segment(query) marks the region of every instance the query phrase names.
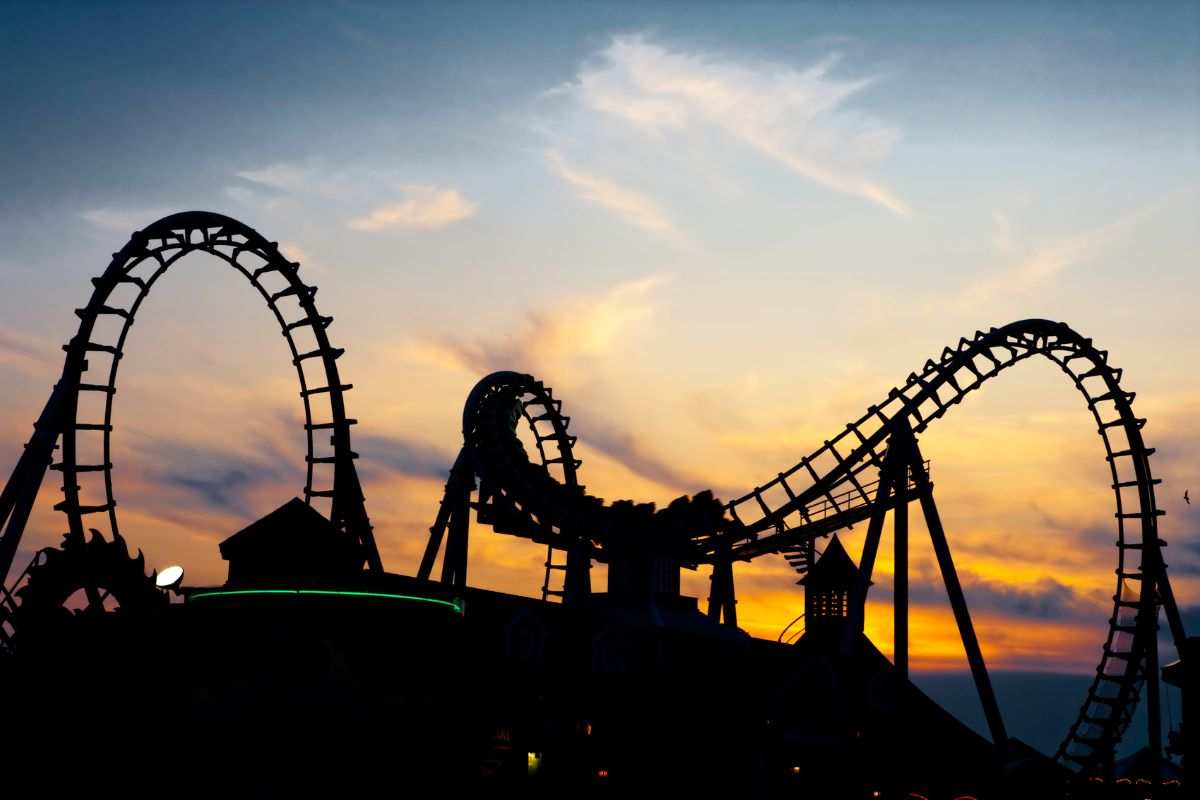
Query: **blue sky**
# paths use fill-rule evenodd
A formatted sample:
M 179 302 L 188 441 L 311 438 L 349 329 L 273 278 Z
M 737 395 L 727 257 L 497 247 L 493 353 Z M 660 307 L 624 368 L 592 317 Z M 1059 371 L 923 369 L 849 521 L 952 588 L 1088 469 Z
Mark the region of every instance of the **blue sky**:
M 1158 447 L 1176 591 L 1184 605 L 1200 604 L 1200 525 L 1178 496 L 1200 483 L 1192 409 L 1200 399 L 1195 318 L 1200 208 L 1200 13 L 1195 4 L 995 4 L 547 3 L 29 4 L 0 2 L 0 323 L 0 468 L 13 462 L 55 376 L 89 283 L 134 230 L 169 212 L 197 207 L 234 215 L 280 243 L 320 288 L 354 391 L 370 508 L 389 568 L 412 572 L 457 440 L 460 403 L 481 373 L 506 367 L 536 371 L 575 409 L 588 486 L 606 496 L 667 501 L 684 491 L 742 492 L 791 465 L 945 345 L 980 328 L 1030 316 L 1063 319 L 1113 351 Z M 300 488 L 294 378 L 267 315 L 236 277 L 199 260 L 172 273 L 139 316 L 122 372 L 117 480 L 132 534 L 154 563 L 184 561 L 199 581 L 223 579 L 215 543 Z M 976 598 L 982 641 L 1007 668 L 1086 672 L 1098 647 L 1113 560 L 1106 478 L 1092 424 L 1070 389 L 1046 366 L 1005 378 L 925 435 L 957 559 Z M 796 615 L 794 580 L 781 560 L 746 568 L 740 616 L 757 635 L 771 635 Z M 534 593 L 542 554 L 504 537 L 477 536 L 472 545 L 472 580 L 491 588 Z M 931 602 L 916 611 L 928 668 L 961 668 L 947 610 Z M 28 546 L 54 543 L 60 524 L 47 507 L 35 515 Z M 885 649 L 890 636 L 886 596 L 871 629 Z

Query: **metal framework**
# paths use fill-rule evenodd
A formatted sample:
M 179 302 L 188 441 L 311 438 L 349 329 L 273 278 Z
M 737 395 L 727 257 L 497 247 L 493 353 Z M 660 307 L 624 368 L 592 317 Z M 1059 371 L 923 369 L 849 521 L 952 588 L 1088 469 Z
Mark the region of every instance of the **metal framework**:
M 1108 364 L 1108 353 L 1063 323 L 1038 319 L 1021 321 L 964 338 L 890 391 L 886 399 L 792 468 L 729 504 L 730 516 L 744 524 L 748 536 L 734 546 L 734 557 L 746 558 L 783 549 L 821 528 L 807 509 L 822 502 L 844 509 L 846 523 L 869 517 L 870 497 L 863 470 L 882 467 L 885 449 L 901 420 L 918 434 L 988 380 L 1029 357 L 1042 356 L 1057 364 L 1083 396 L 1095 421 L 1110 471 L 1115 501 L 1117 561 L 1113 609 L 1095 677 L 1077 717 L 1056 755 L 1075 770 L 1101 770 L 1131 720 L 1144 680 L 1147 685 L 1152 750 L 1158 735 L 1157 608 L 1162 605 L 1176 648 L 1182 652 L 1185 633 L 1163 563 L 1156 521 L 1164 512 L 1157 507 L 1150 458 L 1154 451 L 1145 445 L 1141 431 L 1147 421 L 1133 414 L 1134 393 L 1121 389 L 1122 370 Z
M 456 586 L 466 586 L 468 524 L 472 506 L 477 510 L 479 520 L 502 532 L 519 533 L 547 545 L 542 598 L 558 597 L 570 605 L 590 593 L 590 545 L 577 538 L 566 541 L 560 527 L 532 516 L 531 507 L 537 504 L 537 489 L 516 483 L 505 446 L 517 442 L 512 432 L 519 419 L 529 428 L 545 474 L 557 474 L 556 483 L 581 498 L 585 489 L 577 483 L 577 468 L 583 463 L 574 457 L 573 447 L 578 438 L 568 433 L 570 418 L 562 414 L 562 401 L 553 397 L 553 390 L 530 376 L 513 372 L 496 372 L 479 381 L 469 396 L 463 411 L 464 445 L 452 468 L 446 490 L 417 574 L 419 578 L 429 579 L 446 531 L 450 532 L 443 561 L 442 581 Z M 566 551 L 565 563 L 554 563 L 555 549 Z M 469 497 L 476 488 L 475 477 L 479 476 L 478 501 L 472 505 Z M 553 588 L 555 573 L 563 572 L 561 588 Z
M 922 459 L 914 437 L 990 379 L 1032 356 L 1043 356 L 1059 366 L 1083 396 L 1097 426 L 1112 479 L 1117 533 L 1117 567 L 1113 609 L 1094 681 L 1056 757 L 1081 773 L 1104 771 L 1131 718 L 1144 682 L 1148 696 L 1151 747 L 1159 753 L 1157 619 L 1161 605 L 1178 650 L 1186 636 L 1162 560 L 1154 479 L 1141 431 L 1146 421 L 1132 412 L 1134 394 L 1121 388 L 1122 371 L 1108 363 L 1108 354 L 1062 322 L 1032 319 L 978 332 L 932 359 L 858 419 L 785 472 L 726 505 L 727 519 L 693 528 L 680 562 L 714 565 L 709 616 L 735 623 L 732 563 L 781 552 L 801 574 L 813 563 L 815 540 L 859 521 L 871 520 L 861 570 L 869 578 L 886 513 L 894 512 L 897 571 L 897 667 L 904 672 L 907 658 L 907 505 L 919 500 L 994 740 L 1002 746 L 1005 733 L 932 494 L 927 462 Z M 609 528 L 600 499 L 587 496 L 575 481 L 575 461 L 559 401 L 536 402 L 542 410 L 526 420 L 551 423 L 551 433 L 535 432 L 544 470 L 533 470 L 517 451 L 503 403 L 536 395 L 542 384 L 528 375 L 497 373 L 482 380 L 466 402 L 463 445 L 422 562 L 420 575 L 430 575 L 446 527 L 452 528 L 442 578 L 464 581 L 470 508 L 476 508 L 481 522 L 576 555 L 575 564 L 605 559 Z M 561 484 L 546 475 L 554 463 L 570 469 L 569 483 Z M 475 476 L 480 478 L 479 501 L 471 504 Z M 555 442 L 558 451 L 551 457 L 541 443 Z M 572 584 L 572 559 L 567 556 L 567 584 Z
M 8 573 L 46 469 L 61 472 L 63 499 L 54 506 L 65 513 L 71 534 L 82 537 L 86 528 L 106 528 L 107 539 L 119 537 L 117 503 L 114 495 L 111 438 L 118 369 L 135 314 L 160 277 L 186 254 L 199 251 L 220 258 L 242 274 L 263 298 L 285 337 L 299 380 L 307 440 L 305 500 L 328 499 L 330 518 L 340 530 L 355 538 L 370 571 L 382 570 L 354 463 L 349 427 L 356 421 L 346 417 L 343 394 L 353 386 L 341 382 L 336 361 L 345 351 L 330 344 L 327 330 L 333 319 L 319 314 L 314 299 L 317 289 L 300 279 L 298 265 L 281 254 L 278 246 L 244 224 L 219 214 L 193 211 L 170 215 L 134 234 L 99 277 L 93 279 L 94 291 L 87 305 L 75 311 L 80 320 L 78 331 L 63 348 L 67 352 L 62 374 L 35 425 L 35 430 L 0 497 L 0 579 Z M 100 418 L 85 416 L 96 411 L 89 399 L 102 397 Z M 100 452 L 99 461 L 81 463 L 81 453 Z M 61 458 L 53 463 L 54 450 L 61 449 Z M 321 440 L 328 431 L 328 446 Z
M 608 505 L 579 486 L 569 421 L 553 391 L 529 375 L 502 371 L 483 378 L 468 397 L 463 414 L 463 447 L 452 469 L 418 574 L 428 579 L 445 539 L 441 581 L 465 587 L 470 515 L 498 531 L 522 536 L 547 546 L 542 598 L 580 604 L 590 593 L 590 562 L 608 560 L 613 539 L 626 528 L 685 531 L 672 554 L 681 566 L 712 565 L 709 617 L 736 626 L 733 563 L 779 552 L 802 574 L 816 557 L 815 540 L 860 521 L 870 520 L 861 563 L 863 601 L 887 513 L 893 513 L 896 556 L 896 667 L 902 676 L 907 670 L 907 591 L 908 503 L 919 500 L 994 740 L 1002 746 L 1005 733 L 933 497 L 928 467 L 914 437 L 994 376 L 1035 355 L 1056 363 L 1083 396 L 1103 443 L 1115 500 L 1117 563 L 1113 608 L 1096 675 L 1079 713 L 1056 756 L 1081 772 L 1103 771 L 1129 723 L 1144 683 L 1148 698 L 1151 748 L 1160 753 L 1157 622 L 1161 605 L 1177 648 L 1182 651 L 1185 634 L 1163 562 L 1153 475 L 1142 431 L 1146 421 L 1133 413 L 1134 394 L 1121 388 L 1122 371 L 1108 364 L 1108 354 L 1063 323 L 1034 319 L 979 332 L 927 362 L 876 406 L 785 472 L 722 507 L 706 492 L 660 511 L 623 501 Z M 326 331 L 333 319 L 317 313 L 314 288 L 300 280 L 298 266 L 251 228 L 223 215 L 187 211 L 167 217 L 134 234 L 97 279 L 76 333 L 65 346 L 64 368 L 0 497 L 0 578 L 7 577 L 46 470 L 60 471 L 69 536 L 82 541 L 86 529 L 105 528 L 108 541 L 120 541 L 114 491 L 111 439 L 117 373 L 134 316 L 159 278 L 183 256 L 199 250 L 221 259 L 244 275 L 265 301 L 286 339 L 299 380 L 307 438 L 305 500 L 328 500 L 331 521 L 359 544 L 368 570 L 382 571 L 354 462 L 344 395 L 336 361 L 344 351 L 331 345 Z M 9 589 L 0 583 L 0 628 L 13 609 L 21 578 Z M 515 431 L 523 420 L 539 453 L 531 463 Z

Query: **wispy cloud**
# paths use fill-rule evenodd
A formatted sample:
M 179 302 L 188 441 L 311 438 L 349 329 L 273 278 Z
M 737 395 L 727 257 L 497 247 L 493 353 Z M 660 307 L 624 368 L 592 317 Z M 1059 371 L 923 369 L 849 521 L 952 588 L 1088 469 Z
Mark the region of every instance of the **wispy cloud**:
M 998 252 L 1007 253 L 1012 249 L 1013 227 L 1010 216 L 1004 210 L 996 209 L 992 211 L 992 235 L 993 245 Z
M 300 264 L 305 274 L 311 277 L 316 275 L 324 280 L 328 280 L 336 271 L 333 264 L 328 263 L 306 247 L 294 241 L 282 239 L 279 243 L 279 250 L 288 260 Z
M 30 374 L 40 374 L 56 367 L 54 359 L 57 349 L 44 342 L 19 331 L 0 325 L 0 365 L 17 369 Z
M 352 230 L 372 232 L 394 229 L 415 230 L 434 230 L 474 216 L 476 209 L 474 204 L 465 199 L 459 191 L 431 186 L 408 185 L 401 188 L 404 199 L 399 202 L 378 207 L 363 217 L 352 219 L 346 225 Z
M 596 450 L 614 460 L 636 475 L 668 488 L 690 492 L 711 488 L 721 497 L 729 498 L 737 494 L 737 490 L 727 487 L 713 487 L 711 481 L 672 464 L 665 458 L 653 452 L 651 447 L 640 437 L 630 432 L 605 423 L 594 414 L 588 414 L 577 430 L 586 448 Z
M 214 475 L 198 477 L 187 474 L 171 474 L 163 477 L 166 483 L 180 487 L 197 495 L 208 506 L 212 508 L 242 514 L 246 514 L 242 496 L 246 489 L 253 485 L 252 473 L 236 468 Z
M 609 211 L 627 223 L 657 235 L 679 240 L 681 235 L 667 213 L 653 197 L 620 184 L 604 176 L 585 171 L 568 163 L 559 152 L 551 150 L 546 155 L 547 161 L 555 173 L 575 189 L 576 193 L 585 200 Z
M 528 312 L 516 333 L 499 338 L 471 339 L 456 337 L 436 337 L 406 342 L 400 350 L 408 360 L 430 364 L 446 369 L 481 374 L 499 369 L 518 369 L 536 372 L 584 357 L 601 357 L 613 352 L 619 341 L 635 327 L 653 316 L 654 307 L 649 295 L 668 280 L 666 276 L 654 275 L 618 284 L 593 301 L 565 300 L 552 310 Z
M 259 168 L 239 170 L 233 174 L 239 180 L 224 187 L 224 194 L 237 203 L 265 212 L 275 212 L 290 204 L 294 205 L 303 200 L 315 198 L 344 201 L 355 196 L 366 182 L 353 180 L 345 170 L 333 168 L 321 161 L 316 159 L 303 162 L 275 162 Z
M 280 205 L 281 197 L 273 195 L 268 195 L 246 186 L 237 185 L 225 186 L 223 190 L 226 196 L 237 204 L 266 211 L 272 211 Z
M 454 452 L 437 448 L 409 437 L 376 434 L 355 436 L 355 449 L 362 454 L 359 471 L 364 480 L 374 480 L 378 473 L 389 471 L 416 478 L 445 480 L 455 457 Z
M 142 434 L 130 449 L 137 466 L 132 490 L 124 493 L 135 496 L 142 507 L 152 513 L 164 511 L 174 514 L 190 512 L 202 513 L 215 512 L 245 519 L 253 516 L 252 493 L 267 487 L 286 486 L 293 491 L 302 485 L 302 471 L 295 466 L 293 454 L 281 452 L 268 435 L 257 436 L 235 448 L 190 444 Z
M 579 106 L 610 119 L 618 120 L 658 142 L 672 135 L 687 135 L 700 142 L 714 133 L 775 162 L 795 174 L 836 192 L 858 196 L 904 216 L 908 207 L 892 190 L 868 175 L 871 166 L 889 155 L 900 136 L 897 128 L 849 107 L 850 100 L 878 81 L 876 77 L 844 79 L 832 75 L 841 58 L 835 54 L 801 70 L 778 62 L 743 60 L 724 55 L 672 49 L 643 35 L 618 36 L 579 71 L 576 80 L 554 92 L 574 99 Z
M 315 165 L 281 162 L 268 165 L 258 169 L 236 171 L 236 176 L 248 182 L 283 192 L 315 192 L 332 185 L 333 181 L 325 170 Z
M 1070 620 L 1086 622 L 1101 618 L 1108 609 L 1104 603 L 1092 600 L 1074 588 L 1049 577 L 1017 584 L 988 579 L 964 570 L 959 574 L 970 609 L 976 613 L 1009 616 L 1024 619 L 1037 619 Z M 937 575 L 926 575 L 910 581 L 910 599 L 913 603 L 938 606 L 948 603 L 945 585 Z M 880 575 L 876 581 L 878 588 L 893 591 L 892 576 Z
M 937 298 L 933 305 L 941 309 L 952 308 L 961 312 L 975 312 L 985 309 L 1001 298 L 1024 295 L 1046 286 L 1063 273 L 1091 261 L 1128 236 L 1141 222 L 1159 209 L 1162 203 L 1138 209 L 1103 225 L 1078 233 L 1053 239 L 1029 248 L 1024 255 L 1005 268 L 981 278 L 950 295 Z M 1013 250 L 1010 220 L 1004 214 L 994 215 L 993 222 L 998 244 L 1006 251 Z
M 130 234 L 172 213 L 172 210 L 163 208 L 137 209 L 96 208 L 84 211 L 80 215 L 86 222 L 102 230 L 123 234 Z
M 407 182 L 393 170 L 365 165 L 333 167 L 320 160 L 303 162 L 278 162 L 255 169 L 242 170 L 235 173 L 238 182 L 224 187 L 225 194 L 236 202 L 269 212 L 292 206 L 302 207 L 316 203 L 324 206 L 323 216 L 350 214 L 365 207 L 371 209 L 364 214 L 350 217 L 345 224 L 351 230 L 369 232 L 392 230 L 430 231 L 470 218 L 476 213 L 476 207 L 459 189 Z
M 556 304 L 551 311 L 528 312 L 512 334 L 486 338 L 436 337 L 407 341 L 399 350 L 406 360 L 477 377 L 501 369 L 511 369 L 560 380 L 583 369 L 587 381 L 604 368 L 604 359 L 611 357 L 625 358 L 630 337 L 652 322 L 656 310 L 653 293 L 670 279 L 663 275 L 653 275 L 617 284 L 593 300 L 570 299 Z M 715 486 L 703 476 L 673 465 L 651 442 L 605 420 L 603 410 L 593 397 L 591 404 L 572 403 L 583 449 L 601 454 L 638 477 L 673 491 L 693 492 L 711 487 L 724 496 L 733 496 L 733 488 Z M 400 460 L 396 468 L 411 474 L 444 477 L 449 461 L 446 456 L 408 442 L 379 440 L 379 453 L 389 451 Z M 367 446 L 361 447 L 366 460 Z

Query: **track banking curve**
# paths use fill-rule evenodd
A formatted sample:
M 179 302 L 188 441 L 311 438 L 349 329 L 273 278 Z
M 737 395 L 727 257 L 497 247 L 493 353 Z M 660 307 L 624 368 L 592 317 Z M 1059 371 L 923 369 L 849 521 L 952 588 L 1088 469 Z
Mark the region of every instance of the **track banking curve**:
M 1150 455 L 1141 435 L 1145 421 L 1133 413 L 1134 394 L 1121 388 L 1122 371 L 1108 363 L 1108 354 L 1064 323 L 1032 318 L 980 332 L 943 351 L 862 416 L 793 467 L 724 506 L 729 517 L 691 532 L 691 553 L 697 563 L 712 563 L 723 549 L 737 561 L 789 550 L 806 539 L 827 535 L 851 521 L 850 509 L 870 508 L 873 475 L 864 471 L 881 467 L 890 434 L 903 420 L 918 434 L 994 376 L 1029 358 L 1041 355 L 1058 365 L 1085 399 L 1101 437 L 1112 480 L 1116 508 L 1117 562 L 1113 609 L 1096 674 L 1078 715 L 1056 756 L 1073 770 L 1092 771 L 1125 731 L 1135 709 L 1144 675 L 1146 654 L 1158 623 L 1143 628 L 1141 620 L 1156 620 L 1159 603 L 1165 607 L 1171 633 L 1178 647 L 1185 635 L 1162 564 L 1156 519 L 1163 514 L 1156 504 Z M 539 418 L 555 424 L 545 441 L 556 441 L 560 453 L 549 458 L 538 438 L 543 464 L 571 464 L 571 490 L 549 494 L 543 504 L 528 475 L 517 478 L 510 455 L 503 448 L 479 446 L 489 440 L 488 427 L 513 427 L 502 413 L 486 414 L 487 400 L 507 391 L 513 397 L 542 386 L 532 376 L 498 372 L 480 381 L 463 411 L 466 448 L 475 443 L 482 500 L 507 494 L 526 523 L 518 527 L 544 530 L 536 539 L 553 547 L 569 522 L 580 517 L 571 498 L 599 503 L 574 484 L 573 440 L 554 419 L 562 416 L 559 400 L 545 406 Z M 1153 590 L 1143 591 L 1145 582 L 1154 582 Z
M 972 339 L 962 338 L 954 349 L 946 347 L 937 360 L 927 360 L 920 373 L 911 373 L 902 386 L 892 389 L 884 403 L 868 408 L 867 413 L 790 469 L 727 505 L 732 518 L 744 523 L 751 537 L 735 546 L 734 553 L 746 557 L 773 550 L 793 536 L 790 528 L 804 529 L 807 508 L 817 502 L 835 503 L 849 494 L 868 502 L 860 475 L 868 467 L 879 467 L 892 422 L 904 417 L 918 434 L 990 379 L 1027 358 L 1040 355 L 1057 364 L 1084 397 L 1101 436 L 1112 479 L 1116 510 L 1117 562 L 1113 610 L 1096 675 L 1079 714 L 1056 755 L 1074 768 L 1093 768 L 1096 756 L 1124 733 L 1136 705 L 1146 644 L 1138 635 L 1137 616 L 1143 605 L 1142 574 L 1159 575 L 1161 558 L 1156 519 L 1164 513 L 1157 508 L 1149 458 L 1154 451 L 1145 445 L 1141 431 L 1146 421 L 1133 413 L 1134 393 L 1121 389 L 1122 370 L 1108 364 L 1108 354 L 1062 322 L 1031 319 L 976 333 Z M 1154 588 L 1166 610 L 1171 633 L 1178 647 L 1184 637 L 1183 627 L 1165 578 Z M 1157 617 L 1154 592 L 1148 592 L 1147 611 Z M 775 531 L 759 538 L 752 534 Z
M 693 565 L 707 562 L 706 546 L 732 526 L 723 518 L 723 507 L 707 492 L 677 500 L 664 509 L 621 499 L 610 504 L 588 493 L 577 481 L 577 471 L 582 462 L 573 456 L 576 437 L 566 433 L 570 418 L 561 413 L 562 405 L 542 383 L 529 375 L 512 372 L 496 372 L 482 379 L 473 390 L 463 410 L 464 450 L 480 480 L 478 509 L 509 523 L 505 526 L 532 540 L 565 550 L 572 542 L 588 542 L 592 557 L 606 562 L 609 548 L 618 538 L 624 540 L 653 532 L 663 532 L 672 538 L 671 551 L 684 553 L 683 563 Z M 529 424 L 539 452 L 542 469 L 529 460 L 514 432 L 519 412 Z M 558 466 L 570 477 L 560 482 L 549 469 Z M 539 424 L 549 425 L 549 429 L 538 429 Z
M 1134 394 L 1121 388 L 1122 371 L 1108 363 L 1108 354 L 1063 323 L 1031 318 L 976 334 L 928 361 L 885 399 L 791 468 L 722 507 L 709 491 L 677 500 L 662 510 L 621 500 L 609 505 L 585 492 L 561 400 L 533 376 L 512 372 L 493 373 L 479 382 L 463 409 L 464 448 L 454 467 L 444 500 L 419 574 L 427 577 L 450 516 L 461 533 L 447 576 L 465 581 L 467 517 L 473 507 L 480 522 L 548 546 L 543 597 L 587 594 L 589 559 L 605 560 L 610 546 L 641 548 L 648 533 L 686 565 L 730 563 L 772 553 L 796 554 L 797 548 L 864 517 L 874 502 L 872 472 L 881 468 L 891 435 L 900 430 L 922 431 L 990 379 L 1027 358 L 1042 356 L 1057 364 L 1083 396 L 1098 428 L 1111 474 L 1117 532 L 1116 590 L 1100 663 L 1081 710 L 1056 756 L 1082 773 L 1097 769 L 1130 722 L 1145 677 L 1156 674 L 1158 605 L 1162 604 L 1177 649 L 1186 637 L 1162 561 L 1151 454 L 1132 406 Z M 296 265 L 253 229 L 223 215 L 196 211 L 170 215 L 135 233 L 96 279 L 77 332 L 67 344 L 63 371 L 0 498 L 0 575 L 7 575 L 47 465 L 62 475 L 63 500 L 55 506 L 66 514 L 72 538 L 82 539 L 89 523 L 108 528 L 108 539 L 120 540 L 110 449 L 118 369 L 136 312 L 159 278 L 184 255 L 207 252 L 238 270 L 262 296 L 286 339 L 299 380 L 307 438 L 305 500 L 328 500 L 330 520 L 358 542 L 368 570 L 382 571 L 355 466 L 343 394 L 353 386 L 341 382 L 336 361 L 344 351 L 331 345 L 326 331 L 333 319 L 319 315 L 314 300 L 317 288 L 302 282 Z M 531 430 L 541 464 L 531 463 L 513 432 L 522 418 Z M 568 587 L 550 590 L 551 569 L 565 569 Z M 569 552 L 568 565 L 552 564 L 556 548 Z M 478 502 L 469 502 L 478 476 Z
M 697 540 L 705 540 L 726 527 L 721 504 L 708 491 L 691 498 L 680 498 L 663 509 L 622 500 L 607 504 L 578 484 L 577 471 L 582 462 L 574 456 L 575 436 L 568 433 L 570 418 L 562 414 L 562 401 L 554 398 L 552 390 L 530 375 L 513 372 L 496 372 L 480 380 L 465 403 L 463 420 L 464 446 L 452 474 L 439 516 L 431 531 L 435 548 L 454 502 L 452 496 L 461 496 L 463 472 L 479 478 L 477 519 L 500 532 L 518 535 L 548 546 L 543 598 L 558 596 L 566 602 L 588 592 L 590 558 L 607 563 L 614 548 L 664 547 L 683 556 L 683 563 L 693 566 L 706 560 Z M 540 465 L 530 460 L 514 430 L 523 417 L 537 448 Z M 418 575 L 428 575 L 435 552 L 429 548 Z M 563 589 L 552 588 L 553 571 L 562 570 Z M 567 552 L 567 563 L 554 563 L 554 550 Z
M 489 400 L 499 395 L 511 396 L 519 404 L 520 414 L 533 438 L 541 464 L 548 475 L 558 472 L 556 481 L 570 491 L 582 493 L 583 488 L 578 485 L 577 471 L 582 462 L 575 458 L 573 450 L 577 437 L 568 433 L 570 418 L 562 413 L 562 401 L 553 397 L 553 390 L 530 376 L 514 372 L 498 372 L 490 375 L 476 385 L 464 406 L 463 429 L 466 441 L 478 443 L 488 427 L 480 413 L 490 405 Z M 542 593 L 543 601 L 564 592 L 553 588 L 553 572 L 560 567 L 554 563 L 555 542 L 548 540 Z M 494 498 L 489 489 L 494 484 L 485 477 L 480 487 L 480 508 L 484 508 L 489 497 L 493 498 L 493 509 L 500 508 L 499 497 Z M 519 499 L 508 513 L 521 513 Z M 491 463 L 492 459 L 480 459 L 481 463 Z

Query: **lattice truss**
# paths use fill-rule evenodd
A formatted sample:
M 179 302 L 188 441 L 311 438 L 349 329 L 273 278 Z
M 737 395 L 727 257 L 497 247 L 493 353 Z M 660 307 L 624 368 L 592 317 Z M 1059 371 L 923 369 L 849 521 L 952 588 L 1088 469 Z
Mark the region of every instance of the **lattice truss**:
M 689 532 L 680 556 L 684 565 L 713 564 L 715 589 L 723 586 L 726 622 L 733 611 L 731 563 L 779 552 L 802 574 L 812 565 L 815 541 L 929 489 L 927 465 L 909 464 L 920 479 L 917 486 L 905 467 L 904 492 L 881 492 L 886 453 L 898 431 L 920 433 L 994 376 L 1035 355 L 1056 363 L 1083 396 L 1102 441 L 1115 503 L 1117 561 L 1113 608 L 1093 683 L 1057 755 L 1067 764 L 1087 772 L 1112 748 L 1130 722 L 1143 682 L 1155 689 L 1157 615 L 1162 606 L 1177 646 L 1185 637 L 1162 559 L 1150 448 L 1143 441 L 1144 420 L 1133 412 L 1134 394 L 1121 388 L 1122 371 L 1108 363 L 1108 354 L 1061 322 L 1026 320 L 963 338 L 887 394 L 887 398 L 789 469 L 722 507 L 706 492 L 660 514 L 655 524 Z M 96 528 L 111 542 L 119 539 L 111 440 L 118 371 L 127 337 L 140 306 L 160 277 L 189 252 L 207 252 L 238 270 L 259 293 L 280 326 L 298 376 L 307 449 L 304 498 L 325 510 L 335 525 L 359 542 L 368 569 L 382 570 L 355 467 L 343 394 L 353 387 L 341 381 L 336 362 L 344 351 L 331 345 L 326 332 L 333 320 L 316 311 L 316 289 L 299 278 L 299 267 L 255 231 L 230 218 L 200 211 L 169 216 L 135 234 L 98 279 L 66 351 L 64 370 L 0 499 L 0 575 L 7 575 L 46 468 L 61 473 L 62 500 L 55 507 L 66 514 L 72 538 Z M 550 389 L 529 375 L 500 371 L 481 380 L 463 408 L 464 447 L 452 471 L 419 573 L 428 577 L 445 532 L 450 530 L 441 579 L 465 584 L 467 527 L 470 515 L 498 530 L 523 536 L 548 546 L 543 597 L 568 599 L 591 592 L 586 573 L 593 557 L 603 559 L 613 530 L 646 518 L 645 507 L 609 507 L 579 486 L 570 421 Z M 529 429 L 537 456 L 532 463 L 513 432 L 521 422 Z M 13 591 L 0 592 L 0 635 L 5 611 L 14 608 Z M 558 571 L 565 577 L 561 589 L 551 584 Z M 566 563 L 554 562 L 555 550 L 567 553 Z
M 841 432 L 786 471 L 726 505 L 727 523 L 694 532 L 688 558 L 695 563 L 724 563 L 782 552 L 801 574 L 812 564 L 813 540 L 870 517 L 876 508 L 878 479 L 891 437 L 901 423 L 918 434 L 990 379 L 1026 359 L 1041 355 L 1057 365 L 1082 395 L 1100 434 L 1114 495 L 1117 544 L 1116 582 L 1112 611 L 1094 682 L 1057 756 L 1075 769 L 1092 769 L 1128 727 L 1145 676 L 1148 629 L 1139 628 L 1139 613 L 1156 614 L 1164 606 L 1173 637 L 1181 643 L 1184 633 L 1161 559 L 1154 488 L 1160 481 L 1151 473 L 1149 449 L 1141 436 L 1146 420 L 1133 413 L 1134 394 L 1121 388 L 1122 371 L 1108 363 L 1108 354 L 1063 323 L 1044 320 L 1027 320 L 977 333 L 946 349 Z M 464 432 L 474 457 L 467 494 L 474 489 L 473 476 L 480 475 L 479 521 L 548 544 L 546 595 L 549 579 L 555 549 L 565 550 L 579 538 L 562 535 L 581 514 L 569 499 L 585 494 L 577 484 L 574 437 L 566 434 L 568 419 L 542 383 L 528 375 L 497 373 L 479 382 L 464 411 Z M 527 471 L 512 468 L 519 459 L 502 447 L 481 448 L 472 443 L 510 440 L 488 434 L 487 399 L 501 393 L 539 411 L 525 419 L 533 427 L 541 463 L 548 469 L 570 465 L 569 492 L 547 494 Z M 583 532 L 593 545 L 589 555 L 603 558 L 603 537 Z M 431 567 L 436 550 L 426 551 Z M 461 492 L 466 484 L 451 482 Z
M 357 540 L 369 569 L 382 570 L 354 464 L 349 431 L 355 421 L 345 415 L 344 393 L 353 387 L 341 381 L 336 361 L 345 351 L 330 344 L 327 331 L 334 319 L 319 314 L 314 301 L 317 289 L 301 280 L 298 264 L 282 256 L 277 245 L 234 219 L 206 212 L 186 212 L 164 218 L 132 236 L 99 277 L 93 279 L 94 291 L 86 307 L 75 310 L 81 325 L 65 347 L 64 371 L 36 424 L 34 434 L 0 497 L 0 574 L 7 574 L 46 468 L 61 474 L 62 500 L 54 506 L 66 515 L 71 536 L 80 537 L 94 529 L 111 541 L 120 537 L 111 450 L 117 377 L 127 339 L 140 306 L 162 275 L 188 253 L 205 252 L 225 262 L 245 277 L 263 299 L 280 327 L 297 373 L 305 421 L 306 455 L 305 501 L 318 504 L 340 530 Z M 0 599 L 11 603 L 12 592 Z

